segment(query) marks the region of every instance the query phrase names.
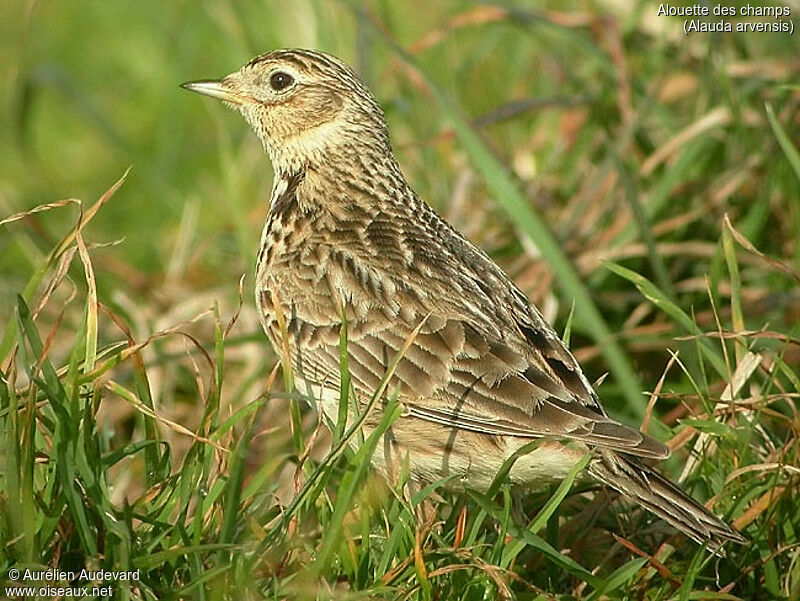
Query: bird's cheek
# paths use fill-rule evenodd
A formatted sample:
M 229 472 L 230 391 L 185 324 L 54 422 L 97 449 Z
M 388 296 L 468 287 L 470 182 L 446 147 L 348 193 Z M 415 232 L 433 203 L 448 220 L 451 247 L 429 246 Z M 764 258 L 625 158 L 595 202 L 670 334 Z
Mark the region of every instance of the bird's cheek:
M 334 120 L 343 108 L 343 101 L 330 90 L 318 89 L 314 90 L 309 90 L 302 98 L 298 98 L 295 107 L 295 111 L 299 128 L 305 130 L 313 128 Z

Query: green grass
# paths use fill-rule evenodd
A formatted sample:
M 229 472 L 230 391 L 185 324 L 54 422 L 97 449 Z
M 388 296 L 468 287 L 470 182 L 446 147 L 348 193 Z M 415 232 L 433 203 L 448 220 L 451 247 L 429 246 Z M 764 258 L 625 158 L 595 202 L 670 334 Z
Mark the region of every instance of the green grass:
M 363 2 L 157 3 L 119 2 L 14 3 L 0 7 L 0 76 L 4 82 L 0 132 L 0 221 L 0 262 L 0 586 L 7 586 L 9 569 L 138 570 L 139 580 L 109 582 L 117 599 L 385 598 L 426 599 L 800 599 L 800 417 L 800 275 L 800 77 L 794 37 L 772 34 L 682 36 L 680 21 L 654 17 L 658 5 L 642 3 L 623 13 L 586 3 Z M 179 90 L 180 81 L 224 75 L 264 49 L 301 45 L 332 51 L 357 67 L 384 106 L 401 165 L 419 194 L 496 259 L 566 335 L 591 380 L 603 379 L 597 390 L 612 414 L 670 443 L 675 453 L 660 468 L 746 533 L 751 542 L 718 559 L 635 507 L 581 480 L 578 473 L 547 490 L 512 491 L 500 476 L 490 493 L 449 493 L 440 482 L 409 491 L 405 468 L 388 484 L 367 469 L 377 439 L 342 411 L 331 433 L 298 391 L 261 332 L 252 299 L 252 271 L 271 173 L 258 143 L 237 115 Z M 437 499 L 436 523 L 421 521 L 418 507 L 428 496 Z M 389 404 L 378 431 L 389 428 L 400 407 Z M 343 382 L 348 374 L 345 327 L 341 351 Z

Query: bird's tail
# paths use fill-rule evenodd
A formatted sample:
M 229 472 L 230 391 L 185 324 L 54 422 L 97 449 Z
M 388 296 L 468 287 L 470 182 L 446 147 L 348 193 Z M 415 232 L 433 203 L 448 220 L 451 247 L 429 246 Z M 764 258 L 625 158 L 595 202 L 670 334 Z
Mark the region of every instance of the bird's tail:
M 689 496 L 674 484 L 654 470 L 646 466 L 634 458 L 610 453 L 605 453 L 590 464 L 589 473 L 598 480 L 638 503 L 699 543 L 708 543 L 708 548 L 722 555 L 720 548 L 723 543 L 729 541 L 744 544 L 746 539 Z

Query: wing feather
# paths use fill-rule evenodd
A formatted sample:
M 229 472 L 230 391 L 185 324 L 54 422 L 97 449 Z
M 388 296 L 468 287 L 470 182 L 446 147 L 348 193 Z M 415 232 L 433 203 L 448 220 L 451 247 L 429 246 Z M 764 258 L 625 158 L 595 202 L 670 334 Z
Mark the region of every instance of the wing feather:
M 662 458 L 669 454 L 665 445 L 608 417 L 573 356 L 537 310 L 489 258 L 456 233 L 415 229 L 405 222 L 403 233 L 407 238 L 395 240 L 396 251 L 411 259 L 407 273 L 397 274 L 390 263 L 383 267 L 373 247 L 360 248 L 352 234 L 331 250 L 324 274 L 308 268 L 299 282 L 297 270 L 281 282 L 290 287 L 294 279 L 298 290 L 284 290 L 282 297 L 300 300 L 284 311 L 291 316 L 291 328 L 304 355 L 312 359 L 314 373 L 329 371 L 327 382 L 339 382 L 338 337 L 339 313 L 332 308 L 344 306 L 348 330 L 349 364 L 354 387 L 360 398 L 369 398 L 391 362 L 424 316 L 426 320 L 416 339 L 398 363 L 389 390 L 397 391 L 411 415 L 431 422 L 490 435 L 564 439 L 643 457 Z M 433 219 L 427 225 L 435 229 L 449 227 Z M 447 244 L 431 251 L 443 239 Z M 305 246 L 315 244 L 310 237 Z

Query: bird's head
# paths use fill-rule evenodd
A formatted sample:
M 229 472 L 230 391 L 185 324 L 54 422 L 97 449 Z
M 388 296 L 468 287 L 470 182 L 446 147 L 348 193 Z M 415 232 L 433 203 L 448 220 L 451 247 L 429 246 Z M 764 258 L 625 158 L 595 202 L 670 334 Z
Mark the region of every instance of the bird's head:
M 240 111 L 262 141 L 276 171 L 290 172 L 315 166 L 335 156 L 342 159 L 351 154 L 354 158 L 367 152 L 390 153 L 388 136 L 382 110 L 372 95 L 350 68 L 333 56 L 320 52 L 298 49 L 282 49 L 258 56 L 237 71 L 221 79 L 190 82 L 181 85 L 186 89 L 219 99 Z

